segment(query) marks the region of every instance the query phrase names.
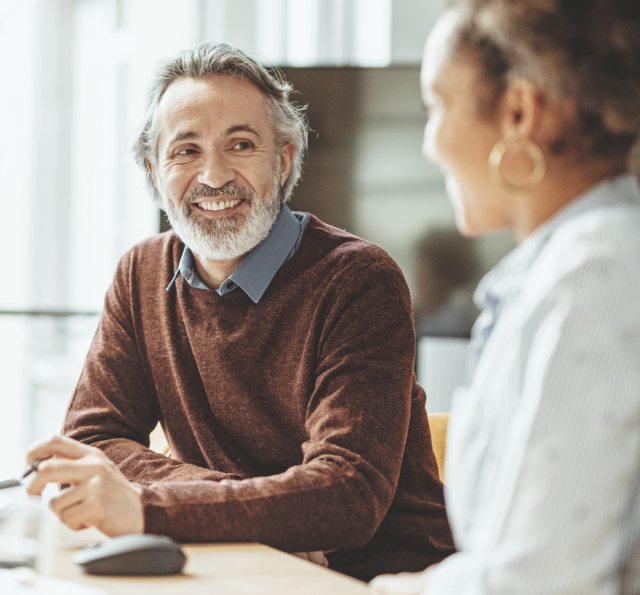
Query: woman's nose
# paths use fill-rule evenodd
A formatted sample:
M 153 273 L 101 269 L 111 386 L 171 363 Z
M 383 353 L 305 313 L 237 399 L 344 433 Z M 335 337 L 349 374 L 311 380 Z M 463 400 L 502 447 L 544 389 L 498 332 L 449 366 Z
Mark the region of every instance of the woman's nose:
M 428 122 L 424 129 L 422 148 L 422 152 L 424 157 L 428 160 L 438 164 L 439 160 L 435 147 L 434 139 L 435 135 L 433 129 L 429 126 Z

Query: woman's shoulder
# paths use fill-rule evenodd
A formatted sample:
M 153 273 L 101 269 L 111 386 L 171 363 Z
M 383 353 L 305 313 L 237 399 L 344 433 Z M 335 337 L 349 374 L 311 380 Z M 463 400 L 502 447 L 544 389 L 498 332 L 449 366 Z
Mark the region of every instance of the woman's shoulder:
M 622 202 L 584 211 L 561 226 L 553 233 L 536 261 L 529 277 L 529 290 L 556 300 L 569 300 L 574 308 L 580 304 L 589 308 L 608 308 L 631 302 L 638 305 L 633 308 L 640 319 L 640 204 Z
M 604 319 L 616 319 L 615 324 L 640 324 L 640 193 L 628 177 L 609 183 L 572 205 L 545 229 L 540 234 L 538 243 L 529 251 L 536 253 L 517 280 L 518 291 L 513 293 L 512 310 L 519 320 L 540 321 L 554 311 L 563 318 L 568 317 L 577 321 L 589 319 L 596 315 Z
M 552 260 L 558 264 L 558 270 L 588 267 L 590 263 L 609 261 L 613 262 L 627 262 L 634 268 L 640 268 L 640 191 L 635 180 L 630 176 L 625 176 L 602 186 L 580 202 L 563 222 L 554 230 L 541 254 L 542 260 Z

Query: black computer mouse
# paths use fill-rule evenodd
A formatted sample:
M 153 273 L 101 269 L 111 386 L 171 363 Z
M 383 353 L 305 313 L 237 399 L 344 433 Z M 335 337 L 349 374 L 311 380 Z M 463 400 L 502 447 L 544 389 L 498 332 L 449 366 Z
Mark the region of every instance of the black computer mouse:
M 82 567 L 85 573 L 103 575 L 164 575 L 180 573 L 186 561 L 186 557 L 177 542 L 170 538 L 164 536 L 145 534 L 135 534 L 116 537 L 80 550 L 74 554 L 73 561 Z

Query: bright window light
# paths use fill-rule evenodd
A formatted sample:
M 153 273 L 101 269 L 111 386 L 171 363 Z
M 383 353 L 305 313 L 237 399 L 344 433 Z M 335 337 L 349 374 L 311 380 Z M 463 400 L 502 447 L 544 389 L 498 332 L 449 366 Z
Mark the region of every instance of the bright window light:
M 286 0 L 262 0 L 257 3 L 256 19 L 256 47 L 259 59 L 265 59 L 268 63 L 275 64 L 283 64 L 286 59 Z
M 355 0 L 354 11 L 354 61 L 357 66 L 379 67 L 388 66 L 391 62 L 392 0 Z
M 286 51 L 287 63 L 293 66 L 314 66 L 318 60 L 318 0 L 296 0 L 288 2 L 287 35 L 287 46 Z

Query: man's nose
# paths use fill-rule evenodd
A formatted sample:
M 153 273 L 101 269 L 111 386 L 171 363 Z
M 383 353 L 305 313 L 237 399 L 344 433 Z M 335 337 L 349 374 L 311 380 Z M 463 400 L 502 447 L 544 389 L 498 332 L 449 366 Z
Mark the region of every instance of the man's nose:
M 223 186 L 227 183 L 235 179 L 235 174 L 229 163 L 226 155 L 222 152 L 220 153 L 211 153 L 206 156 L 202 163 L 202 168 L 198 174 L 197 181 L 202 184 L 205 184 L 213 188 L 219 188 Z

